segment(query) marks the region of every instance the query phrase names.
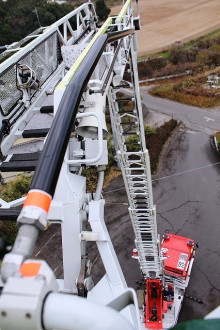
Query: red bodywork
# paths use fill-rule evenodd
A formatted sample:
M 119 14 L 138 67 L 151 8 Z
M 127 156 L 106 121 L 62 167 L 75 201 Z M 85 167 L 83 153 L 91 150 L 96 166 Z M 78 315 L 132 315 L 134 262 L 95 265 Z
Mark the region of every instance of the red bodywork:
M 163 329 L 163 324 L 162 314 L 167 312 L 173 303 L 174 295 L 174 288 L 171 280 L 170 284 L 167 281 L 165 288 L 162 287 L 162 281 L 159 279 L 146 279 L 146 295 L 145 301 L 146 305 L 145 316 L 145 327 L 151 329 Z M 165 234 L 161 245 L 161 249 L 163 249 L 163 256 L 169 256 L 165 261 L 165 274 L 186 279 L 187 277 L 189 267 L 189 263 L 194 254 L 194 241 L 188 238 L 179 236 L 172 234 Z
M 152 279 L 148 279 L 147 281 L 146 279 L 146 301 L 145 322 L 145 327 L 152 329 L 162 329 L 162 284 L 161 280 Z
M 163 241 L 161 245 L 161 249 L 163 249 L 163 251 L 167 251 L 162 255 L 166 256 L 170 256 L 165 260 L 165 273 L 168 274 L 172 275 L 176 277 L 181 277 L 186 279 L 189 263 L 189 262 L 193 255 L 194 249 L 194 243 L 191 239 L 184 237 L 179 236 L 172 234 L 167 234 L 169 235 L 164 235 Z

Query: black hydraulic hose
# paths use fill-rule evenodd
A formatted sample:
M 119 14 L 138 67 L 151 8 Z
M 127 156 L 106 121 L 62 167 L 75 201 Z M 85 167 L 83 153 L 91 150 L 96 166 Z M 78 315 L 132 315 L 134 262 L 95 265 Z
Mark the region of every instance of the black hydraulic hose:
M 71 81 L 66 88 L 50 130 L 33 178 L 30 189 L 39 189 L 49 194 L 53 197 L 64 157 L 73 125 L 75 121 L 82 95 L 93 72 L 104 50 L 107 43 L 124 37 L 134 32 L 131 28 L 125 31 L 100 35 L 96 40 Z
M 133 29 L 127 29 L 125 30 L 112 32 L 108 33 L 108 42 L 110 42 L 120 39 L 129 35 L 135 32 L 135 30 Z
M 7 50 L 7 47 L 5 46 L 0 46 L 0 53 L 5 52 L 3 51 Z
M 107 35 L 105 34 L 99 36 L 91 48 L 82 64 L 80 66 L 75 75 L 67 87 L 61 101 L 54 119 L 36 170 L 31 184 L 30 189 L 38 189 L 48 193 L 53 197 L 61 168 L 66 150 L 73 125 L 75 121 L 82 95 L 89 80 L 94 70 L 96 65 L 102 54 L 107 43 Z

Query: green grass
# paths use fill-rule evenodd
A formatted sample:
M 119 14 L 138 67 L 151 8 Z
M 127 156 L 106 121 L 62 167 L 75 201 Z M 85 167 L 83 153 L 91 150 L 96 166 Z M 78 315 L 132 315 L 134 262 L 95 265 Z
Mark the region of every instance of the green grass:
M 216 132 L 218 133 L 215 133 L 215 138 L 216 136 L 217 143 L 220 143 L 220 132 Z
M 216 30 L 212 32 L 211 32 L 205 36 L 200 39 L 201 40 L 207 40 L 211 38 L 220 36 L 220 28 Z
M 15 179 L 5 184 L 0 183 L 0 197 L 4 200 L 8 202 L 22 197 L 27 194 L 32 178 L 25 175 L 21 175 Z M 0 236 L 1 236 L 6 240 L 8 244 L 13 244 L 15 238 L 17 233 L 17 230 L 16 223 L 11 221 L 0 221 Z
M 157 55 L 165 59 L 169 59 L 170 55 L 170 51 L 166 51 L 162 52 L 158 54 Z
M 198 42 L 198 40 L 194 40 L 187 42 L 182 45 L 187 48 L 190 47 L 196 46 Z

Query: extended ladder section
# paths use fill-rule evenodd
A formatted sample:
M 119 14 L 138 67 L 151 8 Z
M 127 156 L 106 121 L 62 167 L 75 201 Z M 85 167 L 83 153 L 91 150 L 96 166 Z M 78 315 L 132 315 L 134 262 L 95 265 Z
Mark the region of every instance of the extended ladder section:
M 109 104 L 113 121 L 113 127 L 116 139 L 116 144 L 118 147 L 117 155 L 119 160 L 124 180 L 129 202 L 129 211 L 135 234 L 135 241 L 141 270 L 145 278 L 159 278 L 161 275 L 161 268 L 159 238 L 157 233 L 156 212 L 153 202 L 151 175 L 149 156 L 145 143 L 143 119 L 137 72 L 135 54 L 133 47 L 131 45 L 130 55 L 130 59 L 127 64 L 126 70 L 131 73 L 131 78 L 121 88 L 111 89 L 108 95 Z

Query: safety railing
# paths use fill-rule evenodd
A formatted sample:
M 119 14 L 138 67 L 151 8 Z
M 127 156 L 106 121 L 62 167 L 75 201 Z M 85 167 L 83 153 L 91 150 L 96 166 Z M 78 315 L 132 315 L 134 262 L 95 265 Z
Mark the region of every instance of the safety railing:
M 33 81 L 37 84 L 31 86 L 28 91 L 28 98 L 29 104 L 31 99 L 40 89 L 44 83 L 55 71 L 60 61 L 60 46 L 65 45 L 70 45 L 79 42 L 82 37 L 90 31 L 92 35 L 96 29 L 95 23 L 96 17 L 91 3 L 85 3 L 49 27 L 44 29 L 43 33 L 35 38 L 25 46 L 21 48 L 22 42 L 15 43 L 15 46 L 10 47 L 0 56 L 7 55 L 10 53 L 15 52 L 13 55 L 0 64 L 0 120 L 6 118 L 11 122 L 13 116 L 16 116 L 17 112 L 25 109 L 25 103 L 22 108 L 18 107 L 22 101 L 27 102 L 27 89 L 23 88 L 31 73 L 35 76 Z M 18 70 L 21 66 L 26 66 L 26 71 L 24 68 L 24 75 Z M 28 72 L 27 67 L 30 69 Z

